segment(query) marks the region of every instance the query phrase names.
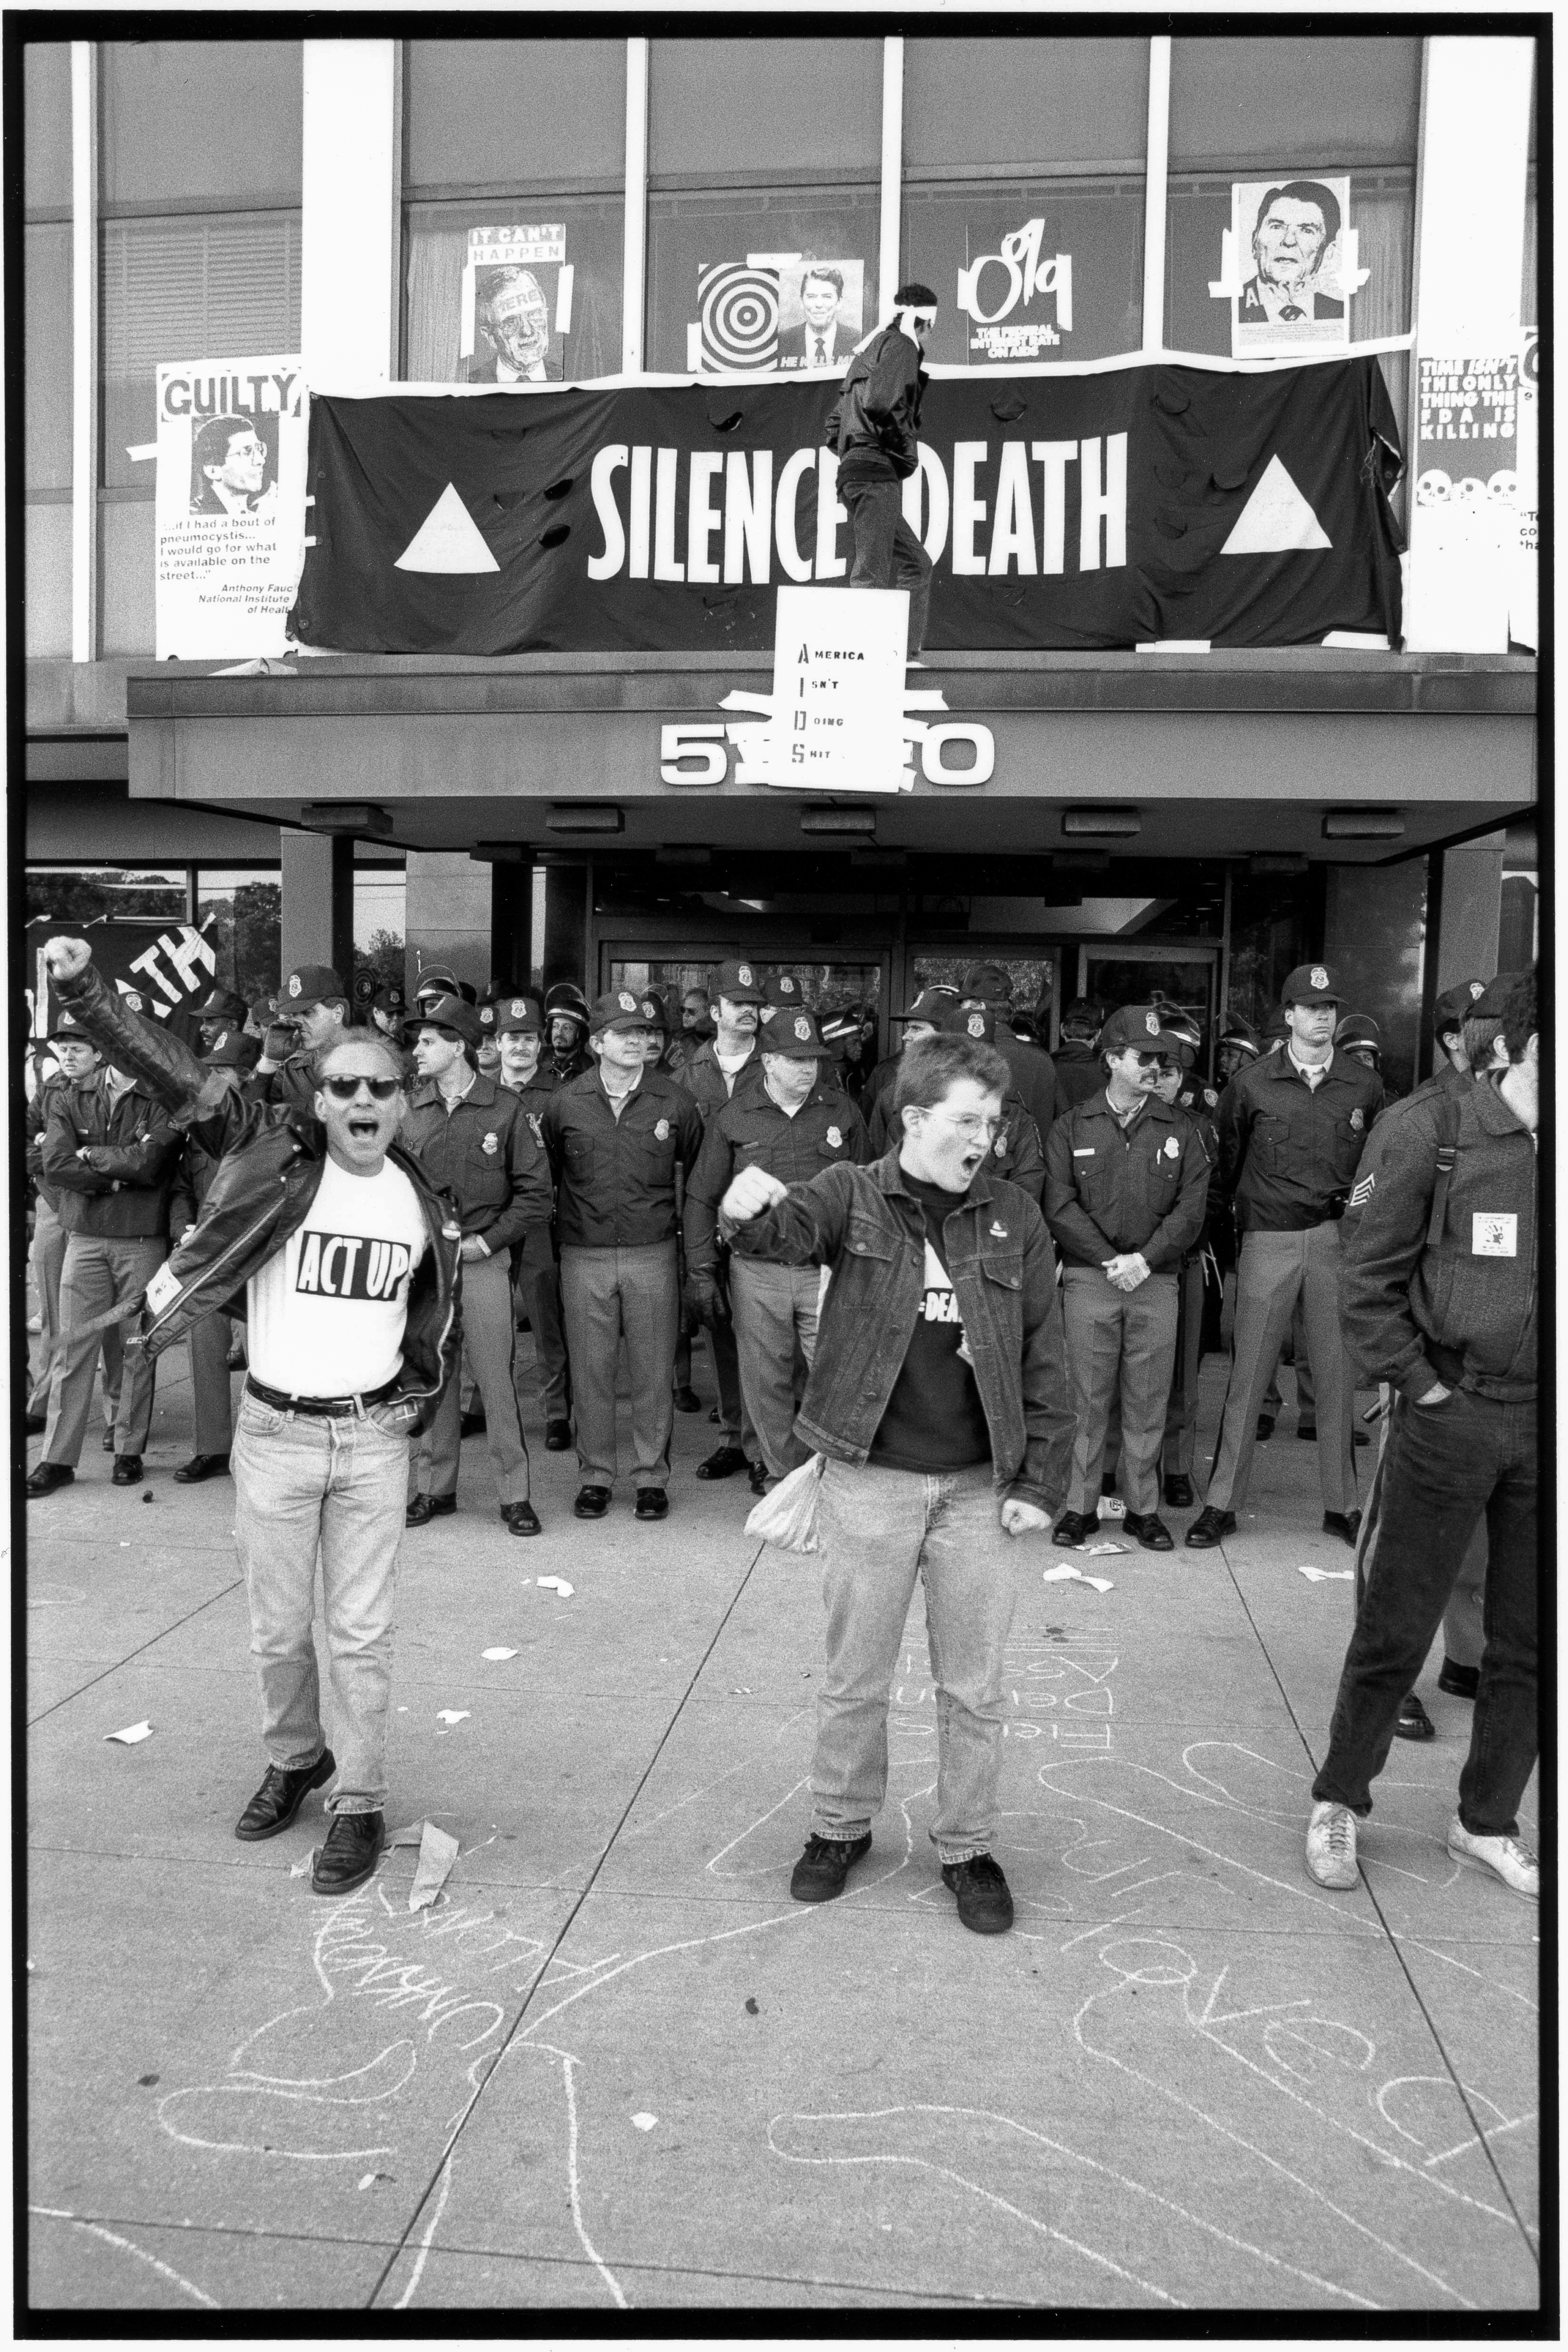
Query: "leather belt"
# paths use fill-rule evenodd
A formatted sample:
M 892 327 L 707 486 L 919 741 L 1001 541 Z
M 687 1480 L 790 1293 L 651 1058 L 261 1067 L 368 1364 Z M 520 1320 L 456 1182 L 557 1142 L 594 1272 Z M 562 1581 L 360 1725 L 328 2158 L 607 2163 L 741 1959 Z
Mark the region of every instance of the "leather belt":
M 372 1391 L 339 1397 L 292 1396 L 274 1390 L 258 1381 L 252 1372 L 247 1375 L 246 1390 L 271 1410 L 321 1417 L 361 1416 L 366 1409 L 387 1400 L 397 1391 L 395 1379 Z

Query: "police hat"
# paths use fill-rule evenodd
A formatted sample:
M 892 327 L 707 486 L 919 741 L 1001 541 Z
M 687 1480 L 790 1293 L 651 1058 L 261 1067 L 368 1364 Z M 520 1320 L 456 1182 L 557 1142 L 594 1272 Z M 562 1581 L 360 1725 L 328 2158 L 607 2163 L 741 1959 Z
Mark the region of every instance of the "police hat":
M 1013 994 L 1013 982 L 1005 968 L 994 961 L 984 961 L 970 967 L 963 978 L 962 994 L 964 999 L 973 998 L 988 1003 L 1009 1004 Z
M 755 967 L 749 960 L 742 959 L 722 961 L 720 965 L 713 983 L 712 995 L 716 998 L 726 998 L 732 1003 L 760 1005 L 768 1001 L 765 991 L 757 979 Z
M 759 1042 L 761 1053 L 801 1059 L 820 1058 L 833 1055 L 834 1045 L 826 1042 L 812 1013 L 797 1003 L 793 1010 L 781 1006 L 767 1007 L 760 1026 Z M 857 1034 L 858 1024 L 853 1016 L 843 1016 L 847 1037 Z
M 903 1009 L 889 1015 L 891 1022 L 916 1020 L 940 1026 L 947 1013 L 957 1007 L 957 992 L 946 984 L 932 983 L 919 990 L 910 1003 Z
M 648 997 L 624 988 L 602 992 L 595 1001 L 589 1018 L 589 1033 L 595 1035 L 611 1029 L 625 1031 L 656 1027 L 656 1023 Z M 565 1011 L 565 1007 L 556 1007 L 557 1012 Z
M 531 997 L 524 995 L 513 995 L 500 998 L 495 1004 L 495 1034 L 498 1039 L 510 1034 L 542 1035 L 542 1024 L 538 1006 Z
M 206 998 L 196 1009 L 198 1019 L 217 1019 L 243 1025 L 249 1010 L 244 998 L 233 990 L 221 986 L 215 986 Z
M 770 975 L 764 982 L 765 998 L 768 1004 L 792 1011 L 804 1006 L 805 997 L 801 983 L 794 974 L 789 972 L 778 972 Z
M 1498 972 L 1486 985 L 1479 998 L 1473 1002 L 1466 1017 L 1502 1019 L 1505 1013 L 1510 995 L 1516 982 L 1526 976 L 1522 971 Z
M 1178 1031 L 1167 1025 L 1167 1013 L 1175 1009 L 1152 1005 L 1133 1005 L 1121 1007 L 1111 1014 L 1100 1032 L 1099 1047 L 1101 1052 L 1135 1048 L 1141 1052 L 1165 1054 L 1179 1063 L 1185 1041 Z
M 825 1007 L 817 1016 L 820 1035 L 827 1050 L 836 1055 L 843 1054 L 850 1044 L 863 1034 L 863 1022 L 859 1013 L 848 1009 L 829 1012 Z M 765 1050 L 775 1050 L 767 1041 L 766 1029 L 760 1030 Z
M 381 988 L 371 1000 L 370 1009 L 385 1014 L 395 1020 L 401 1020 L 406 1006 L 405 993 L 402 986 L 393 983 Z
M 1381 1057 L 1383 1044 L 1380 1027 L 1371 1016 L 1352 1013 L 1342 1019 L 1335 1029 L 1332 1043 L 1335 1049 L 1359 1047 L 1371 1048 Z
M 642 992 L 640 1001 L 654 1026 L 668 1035 L 670 1024 L 664 999 L 658 992 L 649 990 Z
M 968 1037 L 977 1043 L 994 1045 L 996 1015 L 987 1005 L 975 1004 L 965 1007 L 949 1006 L 944 1010 L 938 1025 L 942 1033 Z
M 1295 968 L 1288 976 L 1282 989 L 1280 1001 L 1282 1007 L 1340 1003 L 1342 994 L 1336 975 L 1322 962 L 1315 962 Z
M 1060 1020 L 1061 1036 L 1090 1041 L 1097 1035 L 1105 1017 L 1104 1008 L 1091 999 L 1080 998 L 1070 1003 L 1062 1013 Z
M 477 1008 L 456 995 L 439 994 L 420 1000 L 415 1024 L 416 1030 L 429 1027 L 454 1036 L 471 1048 L 476 1048 L 484 1042 L 486 1034 Z
M 338 974 L 330 966 L 304 965 L 291 971 L 279 994 L 279 1018 L 290 1019 L 300 1013 L 326 1002 L 340 1001 L 347 1004 L 349 994 Z
M 1446 1032 L 1461 1030 L 1465 1020 L 1472 1015 L 1486 994 L 1486 984 L 1479 979 L 1471 979 L 1440 994 L 1434 1004 L 1434 1034 L 1439 1040 Z
M 1252 1024 L 1238 1013 L 1230 1013 L 1216 1039 L 1217 1046 L 1234 1048 L 1256 1057 L 1260 1050 L 1260 1041 Z
M 544 1012 L 547 1019 L 558 1013 L 564 1013 L 587 1020 L 589 1009 L 586 999 L 577 984 L 570 981 L 562 981 L 552 985 L 544 997 Z
M 87 1035 L 78 1016 L 69 1010 L 61 1006 L 57 1000 L 51 1006 L 44 1033 L 45 1039 L 49 1042 L 59 1036 L 74 1037 L 82 1042 L 92 1044 L 92 1040 Z
M 249 1020 L 259 1029 L 264 1030 L 277 1019 L 278 996 L 276 992 L 261 994 L 251 1002 L 247 1009 Z
M 262 1041 L 232 1025 L 225 1026 L 200 1056 L 204 1066 L 246 1071 L 253 1069 L 260 1057 Z

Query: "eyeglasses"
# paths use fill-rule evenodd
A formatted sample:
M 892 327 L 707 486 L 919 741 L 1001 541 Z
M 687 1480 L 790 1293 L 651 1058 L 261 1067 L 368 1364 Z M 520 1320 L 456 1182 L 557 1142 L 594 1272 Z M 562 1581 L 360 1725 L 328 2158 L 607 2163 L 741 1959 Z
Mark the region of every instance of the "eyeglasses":
M 1141 1068 L 1154 1066 L 1163 1074 L 1168 1074 L 1177 1066 L 1172 1057 L 1165 1054 L 1138 1051 L 1137 1059 Z
M 346 1104 L 355 1099 L 363 1086 L 376 1102 L 387 1102 L 400 1090 L 401 1081 L 394 1077 L 377 1078 L 357 1074 L 353 1076 L 327 1076 L 321 1080 L 321 1089 L 336 1102 Z
M 968 1141 L 989 1141 L 1000 1132 L 1005 1123 L 1002 1118 L 989 1118 L 973 1114 L 956 1115 L 933 1107 L 930 1111 L 930 1116 L 943 1118 Z

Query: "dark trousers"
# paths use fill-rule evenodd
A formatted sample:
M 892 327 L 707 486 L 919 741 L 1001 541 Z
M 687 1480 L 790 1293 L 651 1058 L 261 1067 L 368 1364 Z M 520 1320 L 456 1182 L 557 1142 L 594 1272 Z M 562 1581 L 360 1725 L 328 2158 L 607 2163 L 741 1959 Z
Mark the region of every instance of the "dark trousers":
M 900 486 L 895 482 L 872 482 L 843 488 L 841 496 L 851 520 L 855 553 L 848 585 L 858 588 L 907 589 L 910 597 L 907 652 L 912 659 L 922 650 L 927 625 L 933 566 L 921 541 L 903 519 Z
M 1384 1464 L 1383 1510 L 1367 1586 L 1342 1670 L 1327 1755 L 1313 1785 L 1313 1798 L 1344 1803 L 1360 1815 L 1371 1810 L 1370 1784 L 1386 1762 L 1402 1699 L 1415 1683 L 1447 1606 L 1476 1526 L 1484 1514 L 1489 1545 L 1482 1616 L 1485 1640 L 1468 1759 L 1458 1782 L 1459 1820 L 1474 1834 L 1510 1834 L 1537 1754 L 1536 1580 L 1538 1572 L 1536 1407 L 1532 1404 L 1506 1405 L 1458 1390 L 1439 1406 L 1423 1408 L 1398 1399 Z

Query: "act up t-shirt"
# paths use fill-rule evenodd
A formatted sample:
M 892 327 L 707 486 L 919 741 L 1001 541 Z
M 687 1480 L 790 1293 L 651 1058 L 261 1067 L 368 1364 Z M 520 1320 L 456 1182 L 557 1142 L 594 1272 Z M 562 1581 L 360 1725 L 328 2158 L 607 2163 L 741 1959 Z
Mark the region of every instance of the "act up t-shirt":
M 942 1254 L 944 1218 L 964 1197 L 908 1177 L 901 1180 L 923 1209 L 926 1228 L 924 1276 L 921 1307 L 901 1367 L 867 1458 L 874 1465 L 931 1475 L 976 1466 L 993 1459 L 989 1431 L 965 1341 L 957 1297 Z
M 428 1243 L 425 1220 L 413 1183 L 389 1159 L 375 1176 L 356 1176 L 329 1158 L 303 1223 L 247 1285 L 247 1348 L 250 1368 L 262 1384 L 289 1395 L 332 1398 L 378 1389 L 395 1380 L 401 1369 L 410 1279 Z

